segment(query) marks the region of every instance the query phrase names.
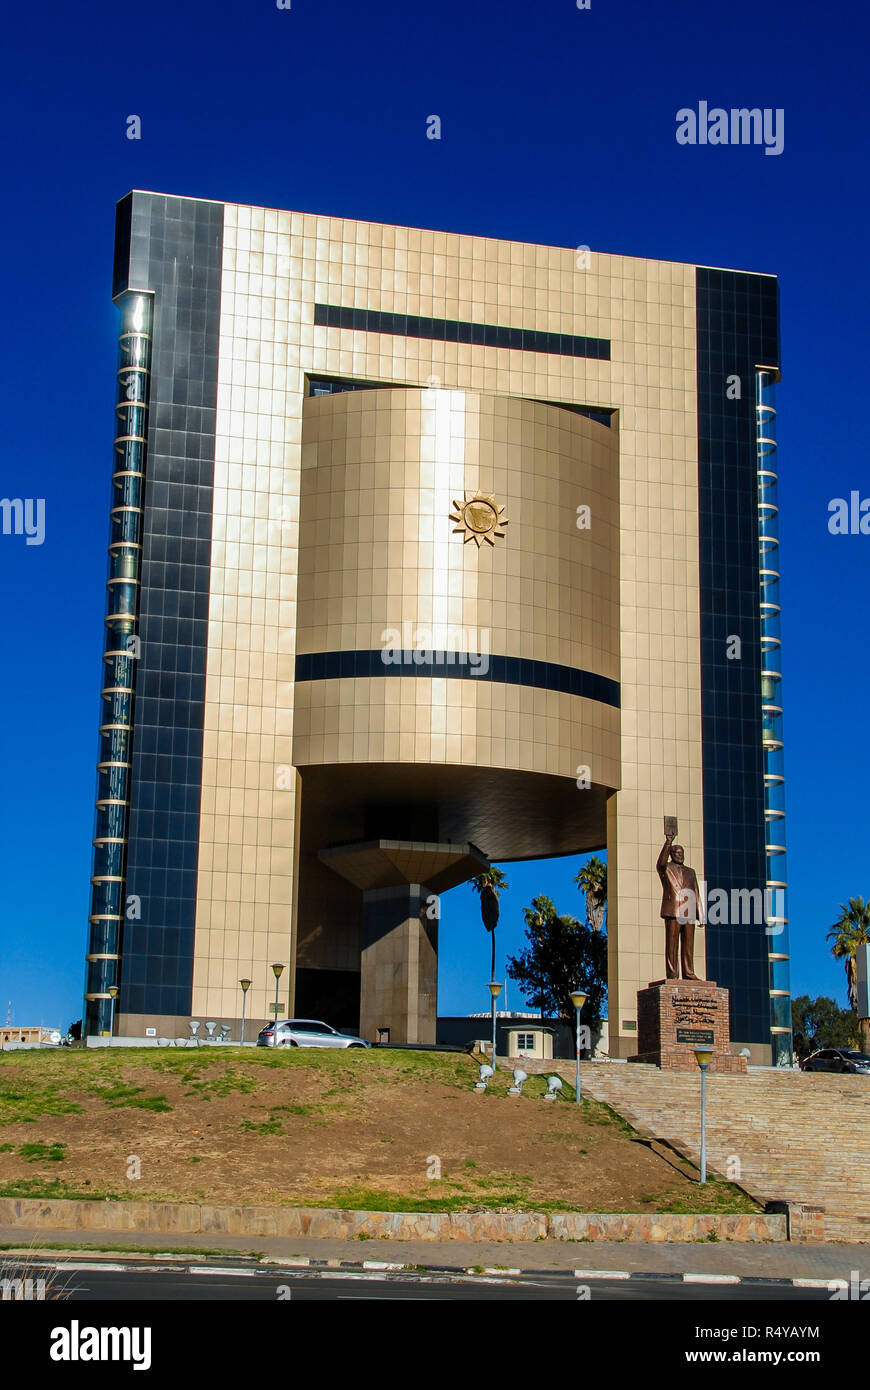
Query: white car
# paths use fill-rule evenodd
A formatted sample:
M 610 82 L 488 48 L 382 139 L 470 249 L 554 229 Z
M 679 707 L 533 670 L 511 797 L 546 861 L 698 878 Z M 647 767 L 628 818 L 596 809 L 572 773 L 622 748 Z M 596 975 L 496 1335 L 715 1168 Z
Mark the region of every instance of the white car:
M 330 1048 L 369 1048 L 371 1044 L 355 1036 L 341 1033 L 322 1021 L 295 1019 L 278 1021 L 263 1028 L 258 1035 L 257 1046 L 296 1046 Z

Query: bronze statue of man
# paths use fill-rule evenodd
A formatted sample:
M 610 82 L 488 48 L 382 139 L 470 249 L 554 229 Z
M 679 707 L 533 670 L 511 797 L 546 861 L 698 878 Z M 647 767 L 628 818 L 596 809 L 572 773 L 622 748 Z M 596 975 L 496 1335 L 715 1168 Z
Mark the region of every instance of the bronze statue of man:
M 676 831 L 669 831 L 655 866 L 663 885 L 661 916 L 665 922 L 666 979 L 680 979 L 680 964 L 683 979 L 696 980 L 693 957 L 695 925 L 696 921 L 703 926 L 703 911 L 697 877 L 694 870 L 684 863 L 684 848 L 673 843 Z

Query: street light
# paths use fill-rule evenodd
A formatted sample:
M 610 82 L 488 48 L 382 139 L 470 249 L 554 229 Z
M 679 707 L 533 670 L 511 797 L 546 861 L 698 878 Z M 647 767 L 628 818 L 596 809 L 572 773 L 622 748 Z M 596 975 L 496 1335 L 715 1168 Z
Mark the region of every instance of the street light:
M 495 1073 L 496 1068 L 496 1001 L 502 988 L 502 984 L 498 982 L 489 982 L 488 987 L 491 994 L 492 1024 L 492 1049 L 491 1064 Z
M 274 1023 L 277 1029 L 278 1013 L 278 1001 L 279 981 L 285 967 L 283 963 L 273 963 L 271 967 L 275 977 Z M 275 1041 L 277 1045 L 277 1030 L 275 1036 Z
M 695 1053 L 696 1060 L 701 1072 L 701 1129 L 700 1152 L 700 1184 L 706 1184 L 706 1173 L 706 1073 L 713 1056 L 712 1049 L 696 1048 Z
M 587 998 L 586 992 L 575 990 L 569 995 L 575 1008 L 575 1035 L 576 1057 L 575 1090 L 575 1099 L 577 1104 L 581 1104 L 581 1085 L 580 1062 L 581 1047 L 580 1040 L 580 1015 Z
M 252 983 L 250 979 L 243 979 L 239 981 L 243 994 L 241 1029 L 241 1044 L 244 1045 L 245 1037 L 245 1025 L 246 995 Z
M 111 999 L 109 1037 L 113 1037 L 114 1024 L 115 1002 L 119 992 L 118 985 L 113 985 L 108 987 L 107 991 Z

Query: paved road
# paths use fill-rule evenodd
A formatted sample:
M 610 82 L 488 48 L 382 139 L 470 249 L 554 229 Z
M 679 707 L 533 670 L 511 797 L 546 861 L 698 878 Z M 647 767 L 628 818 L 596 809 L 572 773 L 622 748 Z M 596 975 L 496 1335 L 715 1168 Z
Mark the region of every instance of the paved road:
M 63 1287 L 66 1298 L 74 1302 L 223 1301 L 296 1301 L 367 1300 L 576 1301 L 580 1298 L 625 1302 L 648 1301 L 830 1301 L 828 1287 L 794 1287 L 790 1282 L 761 1279 L 730 1284 L 686 1282 L 679 1276 L 644 1275 L 610 1280 L 581 1273 L 527 1273 L 520 1276 L 449 1275 L 432 1271 L 307 1271 L 207 1265 L 168 1266 L 128 1262 L 94 1267 L 81 1260 L 42 1266 L 30 1265 L 26 1272 L 30 1278 L 55 1277 Z M 6 1272 L 13 1279 L 18 1271 Z

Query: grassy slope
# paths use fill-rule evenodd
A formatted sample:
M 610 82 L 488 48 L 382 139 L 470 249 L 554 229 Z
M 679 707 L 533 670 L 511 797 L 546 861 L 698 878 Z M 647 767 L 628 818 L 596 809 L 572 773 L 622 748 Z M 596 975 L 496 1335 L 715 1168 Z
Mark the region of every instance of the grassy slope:
M 484 1096 L 472 1094 L 477 1066 L 464 1054 L 213 1048 L 38 1051 L 0 1054 L 0 1195 L 270 1202 L 351 1209 L 439 1211 L 453 1210 L 752 1211 L 758 1208 L 731 1184 L 710 1182 L 704 1191 L 635 1141 L 630 1127 L 607 1107 L 587 1100 L 578 1108 L 567 1084 L 556 1103 L 544 1105 L 545 1078 L 530 1077 L 519 1100 L 506 1097 L 511 1078 L 500 1072 Z M 131 1182 L 125 1166 L 131 1153 L 141 1154 L 142 1175 Z

